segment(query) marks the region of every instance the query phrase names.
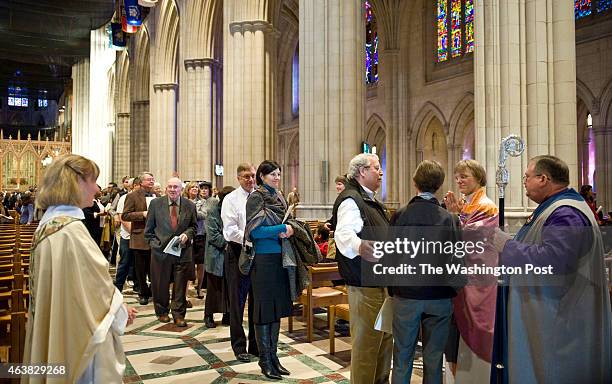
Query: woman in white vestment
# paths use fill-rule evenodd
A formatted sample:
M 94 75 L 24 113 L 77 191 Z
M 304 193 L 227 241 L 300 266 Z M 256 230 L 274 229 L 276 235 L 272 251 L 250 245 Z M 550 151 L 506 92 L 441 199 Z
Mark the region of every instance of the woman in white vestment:
M 66 376 L 56 377 L 32 376 L 23 378 L 23 382 L 120 383 L 125 367 L 125 357 L 120 338 L 126 326 L 132 323 L 136 312 L 133 308 L 128 309 L 121 294 L 115 287 L 109 273 L 107 261 L 81 221 L 84 217 L 81 209 L 89 205 L 98 189 L 96 182 L 100 168 L 92 161 L 79 155 L 67 155 L 58 158 L 47 168 L 36 201 L 37 208 L 46 210 L 34 235 L 30 264 L 30 303 L 27 322 L 24 364 L 60 364 L 66 367 Z

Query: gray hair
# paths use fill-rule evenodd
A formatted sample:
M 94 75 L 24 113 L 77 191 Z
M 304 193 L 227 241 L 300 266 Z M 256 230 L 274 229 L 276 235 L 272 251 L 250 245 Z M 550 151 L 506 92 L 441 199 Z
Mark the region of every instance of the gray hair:
M 128 187 L 132 188 L 131 187 L 133 186 L 134 180 L 136 178 L 129 178 L 128 181 Z
M 146 172 L 142 172 L 139 176 L 139 178 L 142 180 L 140 181 L 144 180 L 145 176 L 146 175 L 150 176 L 154 178 L 154 177 L 153 173 L 152 173 L 148 171 L 144 171 Z
M 351 159 L 348 167 L 347 174 L 347 178 L 353 180 L 357 178 L 360 174 L 360 169 L 366 167 L 370 166 L 370 159 L 374 159 L 379 160 L 378 156 L 376 154 L 366 153 L 360 153 Z

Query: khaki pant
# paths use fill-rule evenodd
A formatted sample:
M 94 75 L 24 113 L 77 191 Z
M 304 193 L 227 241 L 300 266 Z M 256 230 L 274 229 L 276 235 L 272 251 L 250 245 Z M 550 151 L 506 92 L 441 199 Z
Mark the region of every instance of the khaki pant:
M 348 292 L 350 319 L 350 329 L 352 346 L 351 357 L 351 384 L 375 384 L 388 383 L 391 365 L 393 346 L 392 335 L 381 332 L 374 329 L 375 320 L 387 294 L 385 288 L 371 288 L 348 286 Z

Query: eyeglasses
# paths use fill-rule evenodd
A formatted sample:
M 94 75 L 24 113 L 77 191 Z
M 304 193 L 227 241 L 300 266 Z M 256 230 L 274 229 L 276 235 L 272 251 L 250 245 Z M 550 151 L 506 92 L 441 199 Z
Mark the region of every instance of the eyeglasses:
M 368 169 L 373 168 L 376 172 L 380 172 L 381 171 L 381 167 L 379 166 L 365 166 L 362 168 Z
M 524 182 L 530 178 L 534 177 L 538 177 L 541 176 L 545 178 L 550 178 L 546 175 L 542 174 L 530 175 L 524 174 L 522 178 L 523 182 Z

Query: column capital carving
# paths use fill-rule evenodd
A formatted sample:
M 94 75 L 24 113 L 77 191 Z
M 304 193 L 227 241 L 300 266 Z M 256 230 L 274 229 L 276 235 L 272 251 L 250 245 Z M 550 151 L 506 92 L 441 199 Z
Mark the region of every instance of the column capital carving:
M 174 83 L 164 83 L 160 84 L 154 84 L 153 87 L 154 91 L 160 91 L 158 90 L 164 91 L 171 90 L 175 90 L 178 88 L 178 84 Z
M 206 66 L 209 66 L 213 68 L 216 67 L 221 66 L 221 63 L 217 60 L 213 58 L 201 58 L 197 59 L 185 59 L 184 62 L 185 68 L 188 69 L 202 68 Z
M 117 113 L 117 117 L 120 118 L 128 118 L 130 117 L 130 113 L 128 112 L 119 112 L 121 113 Z
M 273 33 L 276 35 L 281 32 L 274 28 L 272 24 L 267 21 L 263 20 L 253 20 L 251 21 L 246 21 L 232 22 L 229 26 L 231 34 L 240 33 L 250 32 L 261 31 L 265 33 Z

